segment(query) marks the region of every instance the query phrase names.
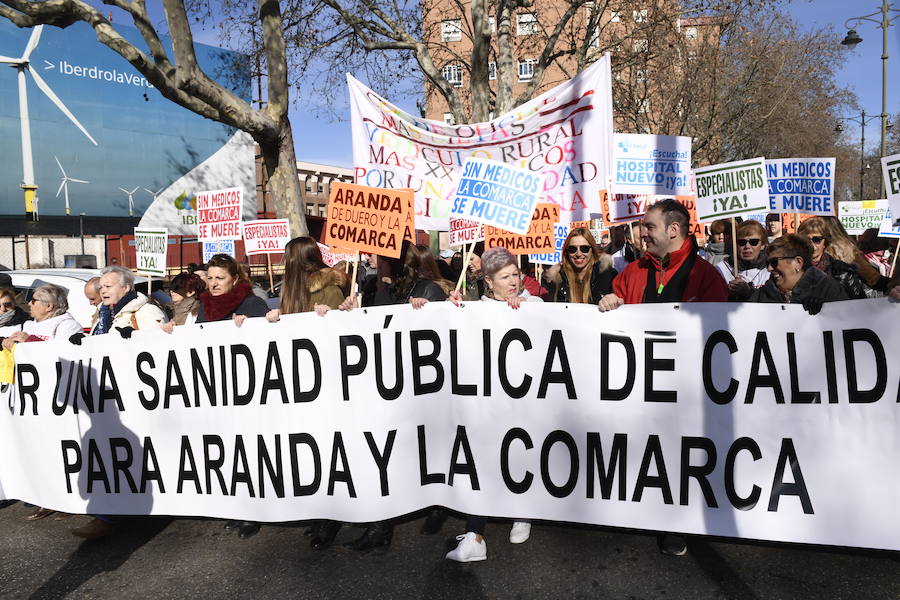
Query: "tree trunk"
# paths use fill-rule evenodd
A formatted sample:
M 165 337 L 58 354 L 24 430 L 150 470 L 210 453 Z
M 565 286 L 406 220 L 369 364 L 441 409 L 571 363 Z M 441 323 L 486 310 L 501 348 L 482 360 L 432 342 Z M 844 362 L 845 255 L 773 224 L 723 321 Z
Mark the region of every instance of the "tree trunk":
M 278 217 L 289 219 L 292 237 L 308 236 L 309 232 L 304 212 L 302 211 L 300 186 L 297 174 L 295 153 L 290 122 L 285 118 L 282 128 L 282 135 L 275 141 L 258 141 L 268 181 L 268 191 L 275 207 L 275 211 Z

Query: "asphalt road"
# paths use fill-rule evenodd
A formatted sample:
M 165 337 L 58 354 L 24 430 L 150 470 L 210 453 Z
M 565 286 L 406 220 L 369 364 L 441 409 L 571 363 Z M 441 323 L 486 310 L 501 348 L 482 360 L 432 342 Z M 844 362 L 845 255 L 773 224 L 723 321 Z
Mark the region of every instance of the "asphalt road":
M 45 520 L 33 523 L 24 520 L 30 509 L 18 503 L 0 510 L 0 598 L 90 598 L 95 599 L 162 598 L 390 598 L 457 599 L 480 598 L 586 598 L 597 599 L 712 598 L 755 599 L 900 598 L 900 553 L 691 538 L 687 557 L 660 556 L 653 534 L 540 523 L 533 526 L 531 539 L 523 545 L 508 544 L 509 523 L 493 522 L 487 527 L 488 561 L 461 565 L 442 559 L 464 524 L 452 517 L 439 535 L 420 535 L 421 518 L 397 526 L 391 550 L 384 555 L 361 555 L 337 546 L 318 552 L 310 549 L 301 524 L 265 526 L 256 537 L 245 540 L 223 530 L 221 521 L 197 519 L 139 518 L 123 520 L 115 537 L 87 542 L 69 535 L 69 530 L 86 522 L 88 517 L 75 516 L 63 521 Z M 346 526 L 338 535 L 338 543 L 354 539 L 361 529 Z

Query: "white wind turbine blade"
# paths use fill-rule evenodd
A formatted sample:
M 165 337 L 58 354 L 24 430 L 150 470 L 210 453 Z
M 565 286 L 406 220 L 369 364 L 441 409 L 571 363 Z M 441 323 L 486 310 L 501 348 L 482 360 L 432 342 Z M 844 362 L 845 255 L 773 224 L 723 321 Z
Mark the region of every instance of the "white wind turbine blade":
M 60 170 L 64 178 L 68 177 L 67 176 L 60 162 L 56 156 L 54 154 L 54 158 L 57 163 Z
M 56 195 L 56 197 L 59 197 L 60 193 L 62 193 L 64 187 L 66 187 L 67 179 L 64 177 L 62 180 Z
M 62 102 L 45 81 L 40 76 L 35 70 L 29 68 L 28 70 L 37 85 L 45 94 L 82 132 L 95 146 L 99 144 L 96 141 L 88 132 L 85 128 Z
M 5 56 L 0 56 L 0 63 L 17 64 L 24 62 L 20 59 L 18 59 Z
M 127 189 L 126 191 L 124 188 L 119 187 L 118 189 L 119 189 L 123 192 L 127 194 L 129 193 Z
M 72 182 L 79 183 L 87 184 L 89 183 L 88 181 L 72 178 L 68 178 L 68 180 Z
M 139 189 L 139 188 L 140 187 L 135 187 L 134 189 L 126 193 L 133 194 Z
M 42 33 L 43 25 L 38 26 L 33 28 L 31 35 L 22 56 L 21 60 L 25 62 L 29 61 L 30 55 L 37 46 Z

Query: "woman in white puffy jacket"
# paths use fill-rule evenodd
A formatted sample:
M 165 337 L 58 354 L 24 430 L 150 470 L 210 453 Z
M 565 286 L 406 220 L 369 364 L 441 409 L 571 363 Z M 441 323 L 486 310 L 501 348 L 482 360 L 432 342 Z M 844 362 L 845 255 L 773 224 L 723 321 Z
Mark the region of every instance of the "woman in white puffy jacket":
M 100 294 L 102 302 L 98 320 L 91 332 L 91 335 L 106 334 L 118 328 L 122 337 L 130 337 L 130 331 L 159 328 L 168 320 L 165 312 L 145 295 L 135 289 L 134 274 L 128 269 L 117 265 L 104 268 L 100 279 Z
M 31 318 L 20 325 L 4 329 L 0 334 L 3 338 L 3 347 L 11 350 L 15 343 L 30 341 L 43 341 L 57 339 L 67 339 L 71 336 L 82 331 L 81 326 L 68 311 L 67 290 L 59 286 L 48 284 L 44 284 L 35 289 L 29 304 Z

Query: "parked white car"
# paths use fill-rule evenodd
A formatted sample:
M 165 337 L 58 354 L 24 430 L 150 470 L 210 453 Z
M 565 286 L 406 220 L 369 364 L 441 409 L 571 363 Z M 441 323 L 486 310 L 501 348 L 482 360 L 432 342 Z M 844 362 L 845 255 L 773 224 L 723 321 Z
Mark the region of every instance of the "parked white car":
M 8 271 L 3 272 L 11 277 L 13 285 L 16 290 L 26 302 L 30 299 L 34 289 L 45 283 L 57 285 L 68 290 L 69 311 L 85 330 L 90 329 L 96 308 L 90 305 L 84 294 L 84 285 L 90 278 L 101 275 L 99 269 L 63 268 L 54 269 L 31 269 Z

